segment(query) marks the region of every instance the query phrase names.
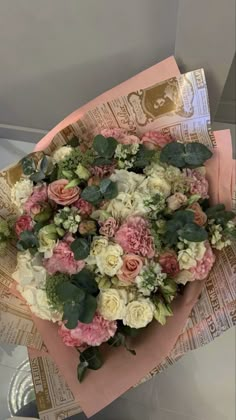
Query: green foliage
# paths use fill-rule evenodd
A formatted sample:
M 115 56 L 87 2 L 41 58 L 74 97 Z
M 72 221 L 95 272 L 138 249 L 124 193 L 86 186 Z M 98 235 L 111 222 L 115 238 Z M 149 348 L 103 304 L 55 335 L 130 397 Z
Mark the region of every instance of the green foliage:
M 93 163 L 93 166 L 98 166 L 111 165 L 113 163 L 112 159 L 102 158 L 104 157 L 99 157 L 95 159 Z
M 97 307 L 97 301 L 95 297 L 89 294 L 86 294 L 85 297 L 79 306 L 78 319 L 81 322 L 87 324 L 91 323 L 94 317 Z
M 76 286 L 81 288 L 82 289 L 86 292 L 92 295 L 97 295 L 99 291 L 96 280 L 95 279 L 95 273 L 85 268 L 78 273 L 72 276 L 72 281 Z
M 32 157 L 26 156 L 20 161 L 22 168 L 23 174 L 27 176 L 29 176 L 35 172 L 36 168 L 34 160 Z
M 110 159 L 113 157 L 118 143 L 117 142 L 113 137 L 105 138 L 105 137 L 101 135 L 97 135 L 94 139 L 93 144 L 93 148 L 96 152 L 99 157 L 101 158 Z
M 73 329 L 77 327 L 78 321 L 79 307 L 80 307 L 79 303 L 71 302 L 65 302 L 63 309 L 63 321 L 66 321 L 66 328 L 71 329 Z
M 96 204 L 100 202 L 102 199 L 102 195 L 99 187 L 94 185 L 90 186 L 87 186 L 82 192 L 81 197 L 85 200 L 92 204 Z
M 187 223 L 183 228 L 179 230 L 179 236 L 183 239 L 187 240 L 191 242 L 200 242 L 204 241 L 208 238 L 208 234 L 205 228 L 201 227 L 198 225 L 194 223 Z
M 160 157 L 161 162 L 180 168 L 194 168 L 202 166 L 204 162 L 212 157 L 212 153 L 206 146 L 201 143 L 195 142 L 185 144 L 177 142 L 172 142 L 163 147 L 161 152 Z
M 84 238 L 77 238 L 72 242 L 70 246 L 72 251 L 73 251 L 75 260 L 82 260 L 88 257 L 90 250 L 90 245 L 88 241 Z
M 61 178 L 72 179 L 75 177 L 74 174 L 80 162 L 83 166 L 87 167 L 91 165 L 94 159 L 94 153 L 93 149 L 89 149 L 83 152 L 78 148 L 74 148 L 72 152 L 64 159 L 58 163 L 58 171 L 57 178 L 59 179 Z
M 45 287 L 47 298 L 52 307 L 59 311 L 62 311 L 63 307 L 63 302 L 59 297 L 57 291 L 58 286 L 70 280 L 69 276 L 61 273 L 56 273 L 58 274 L 52 275 L 47 277 L 46 284 L 46 289 Z
M 66 281 L 63 283 L 59 284 L 56 288 L 56 292 L 57 296 L 60 300 L 62 303 L 69 301 L 73 302 L 74 301 L 78 303 L 82 302 L 85 298 L 85 293 L 81 288 L 77 287 L 73 284 L 70 282 Z
M 67 145 L 68 145 L 74 148 L 79 146 L 79 139 L 75 136 L 71 138 L 67 143 Z
M 144 145 L 141 144 L 137 153 L 135 159 L 133 166 L 135 168 L 144 168 L 150 164 L 155 153 L 155 151 L 147 149 Z
M 103 363 L 102 357 L 100 351 L 98 347 L 90 347 L 80 353 L 80 363 L 77 368 L 77 375 L 79 382 L 82 382 L 86 373 L 87 369 L 96 370 L 100 369 L 102 367 Z
M 236 215 L 234 212 L 225 210 L 225 205 L 223 204 L 218 204 L 212 207 L 209 207 L 206 211 L 207 216 L 209 220 L 214 220 L 216 224 L 219 224 L 223 226 L 224 227 L 226 226 L 227 222 L 234 219 Z
M 178 242 L 179 238 L 185 239 L 189 241 L 196 242 L 200 242 L 206 240 L 208 236 L 207 231 L 203 228 L 194 223 L 194 213 L 190 210 L 181 210 L 183 211 L 178 211 L 174 213 L 172 218 L 166 223 L 166 230 L 163 237 L 163 241 L 170 246 L 174 245 Z
M 99 186 L 101 194 L 102 194 L 105 199 L 111 199 L 115 198 L 118 194 L 118 190 L 117 185 L 116 183 L 107 178 L 106 178 L 102 180 Z
M 115 335 L 108 340 L 108 344 L 113 347 L 117 347 L 124 346 L 126 350 L 132 354 L 132 355 L 136 355 L 136 354 L 135 350 L 130 349 L 127 344 L 125 335 L 122 333 L 118 331 Z
M 20 235 L 19 239 L 17 243 L 17 249 L 20 251 L 24 251 L 28 249 L 35 248 L 38 246 L 38 242 L 37 238 L 33 232 L 28 230 L 24 230 Z

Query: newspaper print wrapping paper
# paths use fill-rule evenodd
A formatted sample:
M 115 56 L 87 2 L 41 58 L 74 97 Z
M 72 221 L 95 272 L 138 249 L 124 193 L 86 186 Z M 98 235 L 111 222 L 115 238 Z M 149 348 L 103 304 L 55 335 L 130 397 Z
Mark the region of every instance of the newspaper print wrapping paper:
M 150 128 L 159 128 L 172 133 L 179 141 L 201 141 L 209 147 L 217 146 L 214 160 L 208 172 L 219 175 L 211 180 L 214 201 L 217 202 L 220 197 L 223 202 L 227 201 L 227 206 L 231 206 L 235 187 L 235 163 L 232 159 L 232 146 L 229 132 L 216 133 L 216 141 L 211 132 L 209 124 L 209 111 L 207 89 L 203 70 L 197 70 L 161 83 L 149 88 L 136 90 L 140 86 L 135 86 L 133 92 L 108 102 L 99 104 L 84 114 L 82 113 L 79 120 L 71 124 L 58 133 L 45 151 L 50 152 L 60 145 L 65 143 L 73 134 L 85 136 L 85 132 L 89 134 L 87 141 L 91 139 L 97 127 L 119 126 L 142 132 Z M 171 348 L 178 337 L 178 341 L 168 357 L 154 368 L 155 364 L 148 378 L 175 361 L 187 351 L 198 347 L 209 342 L 235 323 L 235 310 L 236 248 L 230 247 L 222 253 L 202 292 L 201 298 L 195 306 L 184 331 L 179 335 L 182 330 L 177 334 Z M 1 259 L 0 270 L 0 308 L 1 312 L 0 325 L 0 337 L 2 341 L 25 345 L 40 350 L 45 349 L 40 335 L 35 327 L 32 317 L 28 309 L 21 300 L 13 295 L 9 289 L 12 282 L 11 275 L 15 266 L 15 249 L 11 246 L 8 251 L 7 258 Z M 31 361 L 32 371 L 41 418 L 46 420 L 66 417 L 79 411 L 79 399 L 75 398 L 66 384 L 64 378 L 58 374 L 58 369 L 50 358 L 44 355 L 31 353 Z M 5 218 L 14 213 L 15 209 L 11 205 L 9 195 L 10 187 L 20 176 L 20 166 L 15 166 L 2 173 L 0 179 L 0 215 Z M 114 391 L 107 401 L 95 407 L 83 407 L 90 416 L 110 402 L 122 392 Z M 134 385 L 142 377 L 136 377 L 133 383 L 126 385 L 123 392 L 130 386 Z M 37 149 L 44 148 L 45 143 L 39 142 Z M 189 311 L 185 316 L 185 323 L 192 306 L 189 306 Z M 195 294 L 194 303 L 199 293 L 200 289 Z M 225 161 L 225 149 L 229 160 Z M 227 173 L 226 184 L 224 180 Z

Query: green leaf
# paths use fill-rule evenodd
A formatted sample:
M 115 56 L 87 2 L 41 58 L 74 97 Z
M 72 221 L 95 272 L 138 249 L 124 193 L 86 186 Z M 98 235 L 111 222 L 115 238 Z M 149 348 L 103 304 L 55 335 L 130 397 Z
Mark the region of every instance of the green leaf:
M 97 295 L 98 291 L 99 291 L 97 283 L 95 280 L 95 273 L 85 268 L 78 273 L 72 276 L 72 280 L 75 285 L 81 288 L 91 295 Z
M 94 139 L 93 143 L 93 147 L 96 152 L 97 152 L 98 156 L 103 157 L 109 159 L 113 157 L 118 143 L 117 142 L 114 138 L 111 137 L 107 138 L 101 135 L 97 135 Z
M 210 207 L 205 210 L 205 212 L 207 215 L 209 219 L 210 219 L 214 218 L 215 214 L 216 214 L 220 211 L 224 211 L 225 209 L 225 205 L 223 204 L 217 204 L 217 205 Z
M 85 188 L 82 192 L 81 196 L 82 198 L 90 203 L 94 204 L 97 203 L 102 200 L 102 195 L 100 191 L 100 188 L 97 186 L 92 185 Z
M 67 146 L 68 145 L 74 148 L 78 146 L 79 146 L 79 140 L 78 138 L 74 136 L 75 137 L 73 137 L 67 142 Z
M 217 212 L 217 213 L 214 218 L 216 222 L 216 224 L 220 224 L 223 225 L 227 223 L 229 221 L 234 219 L 235 217 L 235 213 L 231 211 L 220 211 L 222 212 Z
M 139 149 L 136 155 L 135 161 L 133 166 L 136 168 L 143 168 L 147 166 L 151 161 L 155 152 L 155 151 L 147 149 L 144 145 L 140 145 L 139 148 Z
M 74 258 L 77 260 L 82 260 L 86 258 L 89 254 L 90 250 L 90 246 L 88 242 L 85 238 L 77 238 L 76 240 L 71 243 L 70 247 L 74 254 Z
M 163 147 L 160 154 L 160 158 L 161 162 L 180 168 L 184 168 L 185 166 L 185 158 L 184 160 L 185 149 L 183 144 L 175 141 L 170 143 L 169 143 Z
M 173 215 L 173 220 L 176 221 L 180 222 L 182 224 L 190 223 L 194 221 L 194 212 L 190 210 L 178 210 L 180 211 L 176 211 Z
M 119 333 L 114 334 L 116 335 L 112 337 L 108 340 L 108 345 L 112 346 L 113 347 L 120 347 L 122 344 L 124 347 L 125 343 L 125 336 L 121 333 L 117 332 Z
M 24 172 L 24 175 L 28 176 L 34 173 L 35 169 L 36 169 L 35 164 L 35 163 L 32 157 L 26 157 L 22 159 L 20 163 L 21 163 L 23 174 Z
M 45 180 L 45 173 L 41 171 L 40 172 L 36 172 L 31 175 L 30 176 L 30 180 L 36 183 L 43 180 L 44 178 Z
M 89 347 L 81 353 L 80 358 L 81 363 L 86 362 L 88 363 L 88 368 L 93 370 L 97 370 L 101 368 L 103 364 L 101 354 L 98 347 Z
M 84 290 L 83 290 L 71 283 L 67 281 L 66 282 L 59 284 L 56 288 L 56 293 L 61 302 L 71 301 L 72 302 L 76 301 L 77 303 L 82 302 L 85 298 L 85 294 Z
M 85 299 L 80 303 L 79 312 L 78 318 L 80 322 L 87 324 L 90 324 L 92 321 L 94 317 L 97 307 L 97 301 L 95 297 L 91 295 L 87 294 L 85 297 Z
M 93 163 L 93 166 L 99 166 L 110 165 L 114 162 L 110 159 L 105 158 L 101 157 L 99 157 L 95 159 Z
M 40 163 L 40 172 L 46 173 L 48 166 L 48 160 L 46 155 L 44 155 L 44 156 Z
M 43 223 L 47 221 L 51 218 L 52 214 L 52 209 L 48 204 L 41 212 L 34 216 L 34 221 L 37 222 Z
M 22 251 L 27 250 L 27 249 L 37 247 L 38 243 L 38 241 L 35 235 L 32 231 L 24 230 L 20 235 L 19 240 L 17 243 L 17 248 Z
M 83 380 L 85 375 L 88 368 L 88 362 L 86 361 L 82 362 L 80 362 L 77 367 L 77 377 L 79 382 L 82 383 Z
M 189 165 L 192 167 L 199 167 L 203 165 L 205 161 L 211 158 L 212 157 L 212 153 L 204 144 L 197 142 L 193 142 L 185 144 L 185 155 L 184 157 L 186 166 Z
M 193 223 L 188 223 L 178 232 L 179 236 L 184 239 L 193 242 L 200 242 L 205 241 L 208 237 L 207 231 L 202 227 L 199 227 L 197 224 Z
M 79 184 L 80 184 L 81 180 L 78 178 L 74 178 L 76 179 L 72 179 L 64 188 L 64 189 L 68 189 L 76 186 Z
M 104 197 L 106 199 L 111 199 L 115 198 L 118 194 L 118 190 L 117 185 L 116 183 L 107 178 L 106 178 L 102 180 L 99 186 L 100 188 L 101 193 Z
M 76 328 L 78 323 L 79 309 L 79 304 L 77 303 L 66 302 L 64 305 L 63 317 L 63 321 L 67 321 L 65 325 L 66 325 L 66 328 L 71 329 L 72 329 Z
M 140 333 L 143 329 L 142 328 L 138 329 L 133 328 L 126 326 L 122 324 L 120 324 L 118 328 L 122 333 L 123 334 L 126 336 L 131 337 L 135 337 L 140 334 Z
M 73 171 L 67 170 L 62 170 L 62 174 L 64 177 L 64 178 L 69 180 L 73 178 L 74 176 L 74 175 Z

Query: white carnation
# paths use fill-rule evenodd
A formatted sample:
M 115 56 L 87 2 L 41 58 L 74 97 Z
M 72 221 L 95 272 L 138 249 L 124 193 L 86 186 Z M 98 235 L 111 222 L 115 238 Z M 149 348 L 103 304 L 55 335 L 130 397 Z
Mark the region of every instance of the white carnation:
M 141 298 L 138 300 L 136 300 L 129 303 L 126 308 L 126 314 L 123 320 L 124 325 L 126 325 L 132 328 L 136 328 L 136 329 L 145 327 L 152 321 L 154 314 L 155 307 L 154 306 L 152 302 L 148 299 Z
M 31 195 L 33 191 L 33 183 L 31 180 L 27 179 L 23 179 L 15 183 L 11 190 L 11 200 L 16 207 L 22 212 L 23 212 L 23 206 L 24 204 L 28 199 Z
M 72 153 L 73 149 L 71 146 L 63 146 L 54 152 L 53 157 L 53 161 L 57 163 L 58 163 L 63 160 L 67 157 Z
M 26 301 L 29 306 L 31 311 L 38 317 L 41 319 L 47 320 L 55 322 L 59 321 L 62 319 L 62 315 L 58 312 L 52 310 L 48 302 L 46 292 L 33 286 L 26 286 L 25 288 L 21 288 L 21 287 L 18 288 L 21 294 Z
M 111 288 L 105 290 L 101 290 L 98 299 L 98 309 L 99 313 L 103 316 L 103 318 L 109 321 L 113 321 L 124 318 L 126 310 L 127 299 L 127 295 L 126 291 L 122 290 L 122 291 Z

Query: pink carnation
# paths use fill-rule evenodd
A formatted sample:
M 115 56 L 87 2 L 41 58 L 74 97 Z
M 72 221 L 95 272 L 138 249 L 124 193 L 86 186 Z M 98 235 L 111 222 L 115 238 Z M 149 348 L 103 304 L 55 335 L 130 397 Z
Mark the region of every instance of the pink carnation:
M 41 210 L 41 205 L 48 200 L 47 185 L 45 184 L 41 184 L 43 185 L 36 186 L 34 187 L 33 192 L 24 205 L 24 209 L 27 214 L 31 214 L 31 213 L 35 215 L 39 213 Z
M 81 198 L 74 203 L 73 202 L 73 206 L 77 207 L 79 209 L 79 213 L 84 216 L 88 216 L 93 212 L 94 208 L 91 204 L 82 198 Z
M 70 247 L 71 240 L 69 237 L 68 240 L 59 241 L 53 250 L 53 256 L 48 259 L 44 259 L 44 266 L 49 274 L 53 275 L 57 272 L 64 273 L 71 275 L 76 273 L 82 270 L 85 265 L 85 262 L 81 260 L 75 260 L 74 255 Z
M 19 237 L 21 233 L 27 230 L 27 231 L 31 231 L 33 228 L 33 223 L 32 218 L 28 215 L 21 215 L 17 220 L 15 224 L 15 231 L 17 236 Z
M 209 243 L 210 242 L 206 242 L 205 245 L 206 246 L 206 250 L 203 257 L 200 261 L 197 261 L 197 265 L 196 266 L 191 268 L 190 271 L 193 275 L 194 280 L 202 280 L 206 279 L 212 268 L 215 261 L 215 256 Z
M 135 135 L 129 134 L 125 129 L 119 128 L 114 128 L 112 129 L 103 129 L 101 132 L 102 135 L 107 138 L 110 137 L 112 137 L 116 139 L 119 143 L 124 144 L 135 144 L 140 143 L 140 139 Z
M 79 322 L 76 328 L 71 330 L 66 328 L 66 327 L 63 323 L 59 330 L 59 334 L 62 338 L 63 341 L 67 346 L 80 347 L 85 344 L 92 346 L 100 346 L 104 342 L 108 341 L 112 337 L 113 337 L 117 329 L 117 324 L 113 321 L 108 321 L 104 319 L 101 315 L 95 314 L 93 320 L 90 324 L 86 324 Z
M 187 169 L 186 168 L 185 173 L 187 176 L 190 187 L 190 193 L 194 195 L 194 194 L 198 194 L 199 195 L 204 199 L 209 197 L 208 194 L 208 182 L 205 176 L 200 173 L 201 172 L 193 169 Z
M 164 148 L 163 147 L 167 144 L 173 142 L 173 138 L 168 134 L 163 134 L 159 131 L 149 131 L 145 133 L 144 134 L 141 139 L 141 143 L 147 148 L 151 150 Z
M 89 169 L 91 173 L 94 177 L 98 177 L 100 179 L 105 177 L 109 177 L 114 171 L 115 169 L 115 165 L 114 163 L 109 165 L 95 166 L 89 168 L 91 169 Z
M 122 224 L 118 231 L 116 232 L 115 239 L 117 243 L 121 246 L 126 253 L 132 253 L 140 255 L 148 258 L 152 258 L 155 255 L 153 238 L 149 229 L 147 221 L 141 217 L 129 217 L 126 222 Z
M 100 223 L 101 227 L 100 226 L 99 232 L 100 234 L 108 237 L 109 238 L 113 237 L 119 226 L 117 222 L 113 217 L 109 217 L 108 219 L 103 222 Z

